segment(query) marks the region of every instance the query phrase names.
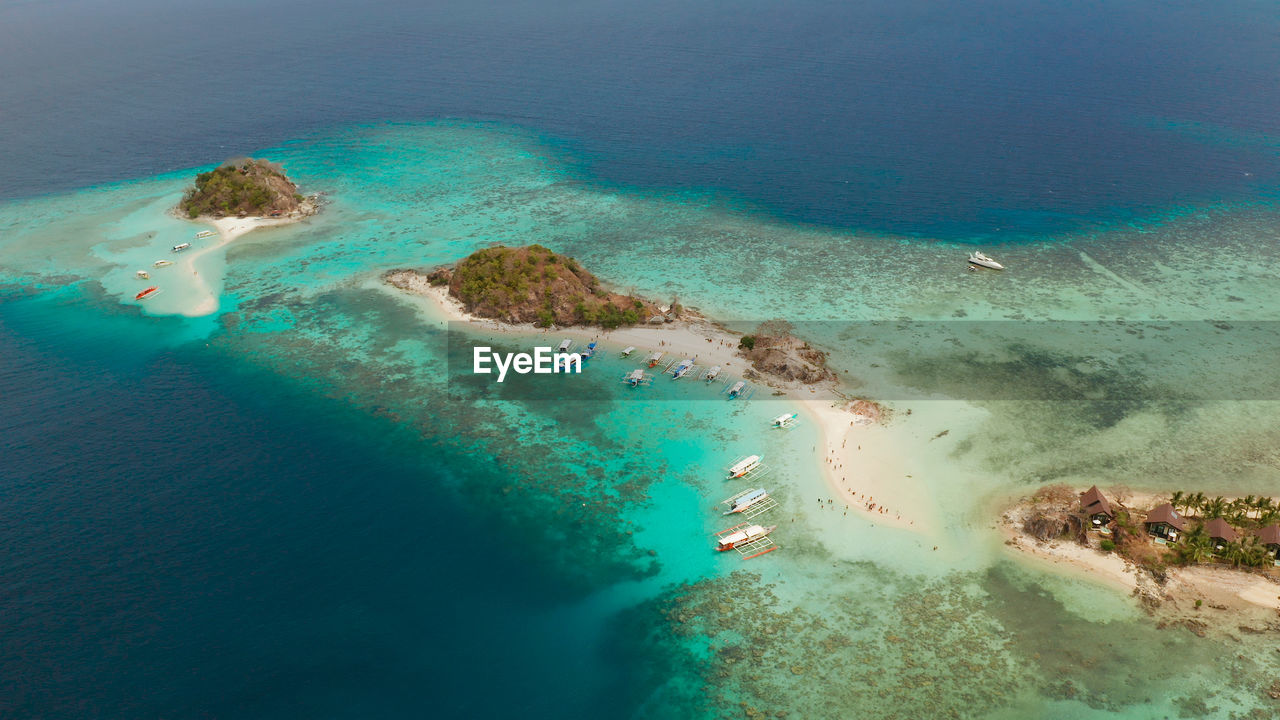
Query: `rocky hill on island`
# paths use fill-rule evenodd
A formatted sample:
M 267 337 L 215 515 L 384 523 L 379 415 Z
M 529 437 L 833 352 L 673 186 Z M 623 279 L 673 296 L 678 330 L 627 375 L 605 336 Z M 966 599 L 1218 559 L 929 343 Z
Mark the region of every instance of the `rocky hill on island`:
M 247 158 L 230 160 L 214 170 L 198 174 L 193 186 L 187 191 L 179 205 L 179 210 L 189 218 L 204 216 L 220 217 L 229 216 L 282 216 L 306 210 L 307 200 L 279 166 L 266 160 Z
M 834 380 L 836 375 L 827 367 L 827 353 L 811 346 L 793 335 L 791 325 L 783 320 L 773 320 L 761 324 L 755 334 L 743 335 L 739 342 L 739 353 L 751 363 L 753 368 L 764 374 L 789 381 L 811 384 Z
M 656 305 L 644 299 L 607 290 L 594 275 L 581 267 L 573 258 L 558 254 L 539 244 L 522 247 L 497 246 L 476 251 L 452 268 L 441 268 L 428 273 L 427 280 L 434 286 L 448 286 L 448 292 L 471 314 L 515 324 L 530 323 L 539 327 L 587 325 L 609 329 L 649 322 L 665 322 L 665 313 Z M 387 281 L 397 285 L 399 274 L 389 274 Z

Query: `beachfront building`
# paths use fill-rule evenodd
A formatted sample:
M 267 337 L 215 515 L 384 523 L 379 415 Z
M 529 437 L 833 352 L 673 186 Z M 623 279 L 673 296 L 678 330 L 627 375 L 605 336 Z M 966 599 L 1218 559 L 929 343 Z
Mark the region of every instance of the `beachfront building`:
M 1186 521 L 1168 502 L 1151 510 L 1146 517 L 1145 524 L 1148 533 L 1160 540 L 1172 542 L 1176 540 L 1185 529 Z
M 1215 551 L 1220 551 L 1225 548 L 1228 544 L 1237 541 L 1240 537 L 1240 533 L 1234 528 L 1221 518 L 1214 518 L 1206 522 L 1204 526 L 1205 533 L 1210 539 Z
M 1091 527 L 1097 529 L 1105 529 L 1113 521 L 1115 516 L 1108 501 L 1095 485 L 1081 494 L 1081 501 L 1082 511 L 1089 520 Z
M 1271 557 L 1275 558 L 1280 557 L 1280 524 L 1272 524 L 1272 525 L 1256 530 L 1255 533 L 1258 538 L 1260 543 L 1266 548 Z

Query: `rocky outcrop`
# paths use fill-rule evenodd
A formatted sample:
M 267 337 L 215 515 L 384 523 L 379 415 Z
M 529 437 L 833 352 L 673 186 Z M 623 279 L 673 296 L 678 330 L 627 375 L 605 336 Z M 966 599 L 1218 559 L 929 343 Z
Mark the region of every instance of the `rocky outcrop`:
M 763 374 L 783 380 L 805 384 L 814 384 L 835 379 L 835 375 L 826 365 L 827 353 L 812 347 L 792 335 L 790 325 L 784 321 L 775 320 L 763 323 L 755 334 L 744 336 L 740 343 L 740 353 L 751 362 L 753 368 Z

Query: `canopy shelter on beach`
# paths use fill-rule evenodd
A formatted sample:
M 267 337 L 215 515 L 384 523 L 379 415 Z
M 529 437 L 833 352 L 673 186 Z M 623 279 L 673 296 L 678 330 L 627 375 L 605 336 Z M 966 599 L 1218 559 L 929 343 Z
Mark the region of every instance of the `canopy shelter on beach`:
M 1221 518 L 1213 518 L 1204 524 L 1204 532 L 1211 540 L 1215 550 L 1222 550 L 1227 544 L 1239 540 L 1240 534 L 1237 530 Z
M 1274 557 L 1280 554 L 1280 524 L 1273 524 L 1254 531 L 1255 535 L 1259 538 L 1259 542 L 1266 547 L 1270 554 Z
M 1168 502 L 1151 510 L 1148 514 L 1144 523 L 1150 535 L 1170 541 L 1176 541 L 1179 536 L 1185 529 L 1186 521 Z
M 1095 485 L 1080 495 L 1083 513 L 1088 517 L 1092 526 L 1096 528 L 1105 527 L 1113 521 L 1115 516 L 1108 501 Z
M 1271 551 L 1272 555 L 1280 551 L 1280 525 L 1267 525 L 1267 528 L 1259 528 L 1252 533 L 1258 535 L 1258 541 L 1267 546 L 1267 550 Z

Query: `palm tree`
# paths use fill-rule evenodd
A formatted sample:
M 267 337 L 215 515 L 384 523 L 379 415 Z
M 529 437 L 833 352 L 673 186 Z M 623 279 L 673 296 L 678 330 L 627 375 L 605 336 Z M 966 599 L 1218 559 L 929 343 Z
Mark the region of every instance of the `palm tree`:
M 1259 496 L 1254 503 L 1254 508 L 1257 512 L 1257 516 L 1259 520 L 1272 511 L 1274 507 L 1272 498 L 1265 496 Z
M 1243 542 L 1242 555 L 1243 564 L 1249 567 L 1263 567 L 1270 559 L 1268 552 L 1265 546 L 1261 545 L 1257 536 L 1250 536 Z
M 1260 515 L 1258 519 L 1258 524 L 1264 527 L 1280 521 L 1280 508 L 1271 507 L 1264 510 Z
M 1243 525 L 1248 518 L 1247 513 L 1251 503 L 1246 504 L 1245 500 L 1241 499 L 1236 499 L 1229 502 L 1226 509 L 1226 514 L 1233 525 Z
M 1220 556 L 1234 567 L 1238 567 L 1244 563 L 1246 555 L 1243 545 L 1237 541 L 1227 544 L 1220 553 Z
M 1170 500 L 1170 503 L 1175 510 L 1184 506 L 1184 501 L 1188 495 L 1180 490 L 1172 493 Z
M 1194 494 L 1185 500 L 1186 511 L 1189 513 L 1193 510 L 1199 511 L 1204 505 L 1206 501 L 1206 498 L 1203 492 L 1198 491 Z
M 1222 496 L 1217 496 L 1211 500 L 1205 501 L 1202 506 L 1205 519 L 1221 518 L 1226 512 L 1228 508 L 1228 504 Z
M 1233 502 L 1233 505 L 1238 503 L 1239 506 L 1243 512 L 1245 518 L 1248 518 L 1251 511 L 1255 509 L 1256 499 L 1254 495 L 1250 494 L 1243 498 Z
M 1183 536 L 1181 543 L 1177 547 L 1176 551 L 1180 561 L 1186 564 L 1197 564 L 1207 561 L 1212 555 L 1211 540 L 1205 535 L 1202 527 L 1197 527 Z

